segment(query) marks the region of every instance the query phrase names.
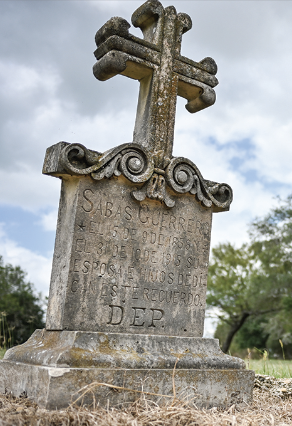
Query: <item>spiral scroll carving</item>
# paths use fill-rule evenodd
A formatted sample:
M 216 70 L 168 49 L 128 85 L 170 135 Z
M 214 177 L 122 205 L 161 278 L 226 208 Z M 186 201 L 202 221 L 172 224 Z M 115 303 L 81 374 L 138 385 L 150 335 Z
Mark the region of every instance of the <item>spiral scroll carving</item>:
M 125 151 L 121 159 L 119 167 L 124 176 L 128 178 L 131 182 L 139 182 L 147 180 L 145 177 L 145 175 L 148 179 L 151 175 L 148 174 L 147 166 L 148 160 L 146 154 L 142 150 L 138 151 L 139 150 L 132 150 L 130 149 Z M 152 174 L 154 166 L 151 170 L 151 174 Z M 146 171 L 146 176 L 145 174 Z
M 179 157 L 172 159 L 166 170 L 166 179 L 170 187 L 175 191 L 179 193 L 185 193 L 189 192 L 194 195 L 204 206 L 209 208 L 213 205 L 221 209 L 228 209 L 232 201 L 233 196 L 232 191 L 229 185 L 216 183 L 204 180 L 196 165 L 186 158 Z
M 101 154 L 97 152 L 93 152 L 89 150 L 81 144 L 70 144 L 63 149 L 61 153 L 61 162 L 65 170 L 71 174 L 84 175 L 90 174 L 91 172 L 95 170 L 96 164 Z
M 144 182 L 150 178 L 153 172 L 154 167 L 153 160 L 147 151 L 135 143 L 121 145 L 103 154 L 98 153 L 94 153 L 80 144 L 73 144 L 69 145 L 62 151 L 61 158 L 62 164 L 65 170 L 71 174 L 78 175 L 91 175 L 92 179 L 99 180 L 112 177 L 113 175 L 118 176 L 122 174 L 131 181 L 135 183 L 140 183 Z
M 142 201 L 146 198 L 153 199 L 163 202 L 169 207 L 173 207 L 175 202 L 168 192 L 166 184 L 177 193 L 189 193 L 196 196 L 197 200 L 205 207 L 209 208 L 213 207 L 214 211 L 218 210 L 228 209 L 232 201 L 232 191 L 229 185 L 212 182 L 204 180 L 196 165 L 189 160 L 181 157 L 171 159 L 168 165 L 162 169 L 154 168 L 155 156 L 138 144 L 130 143 L 121 145 L 103 154 L 89 150 L 80 144 L 74 144 L 68 145 L 62 150 L 61 157 L 61 164 L 68 173 L 74 175 L 89 175 L 96 180 L 122 175 L 134 183 L 145 183 L 145 185 L 133 191 L 132 196 L 138 201 Z

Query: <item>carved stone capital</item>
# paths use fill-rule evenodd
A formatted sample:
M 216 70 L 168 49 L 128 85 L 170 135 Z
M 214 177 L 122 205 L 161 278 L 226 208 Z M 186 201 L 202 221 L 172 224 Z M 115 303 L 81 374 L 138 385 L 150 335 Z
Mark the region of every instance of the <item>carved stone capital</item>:
M 173 193 L 182 194 L 191 193 L 205 208 L 211 208 L 215 212 L 229 210 L 233 196 L 231 187 L 224 183 L 218 183 L 205 180 L 196 165 L 187 158 L 175 157 L 166 161 L 162 161 L 158 152 L 152 153 L 147 149 L 138 144 L 132 143 L 126 143 L 102 153 L 90 150 L 80 144 L 70 144 L 62 142 L 48 148 L 44 164 L 43 173 L 55 176 L 70 175 L 80 176 L 90 175 L 92 179 L 97 180 L 122 175 L 130 181 L 136 184 L 144 184 L 131 193 L 133 198 L 140 202 L 146 198 L 163 202 L 170 208 L 175 205 Z M 168 190 L 172 190 L 172 196 Z

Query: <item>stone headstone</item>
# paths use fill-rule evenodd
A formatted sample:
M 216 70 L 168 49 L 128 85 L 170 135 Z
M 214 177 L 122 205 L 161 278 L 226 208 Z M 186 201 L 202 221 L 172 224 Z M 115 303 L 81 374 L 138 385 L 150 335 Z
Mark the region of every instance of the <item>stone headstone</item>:
M 174 7 L 164 8 L 158 0 L 149 0 L 133 13 L 132 24 L 142 30 L 144 39 L 130 35 L 128 22 L 121 18 L 112 18 L 96 34 L 96 63 L 93 70 L 97 79 L 106 80 L 119 74 L 138 80 L 140 89 L 133 141 L 110 149 L 104 153 L 90 150 L 80 144 L 59 143 L 48 148 L 42 173 L 62 178 L 62 185 L 46 326 L 46 330 L 37 330 L 27 342 L 8 351 L 0 365 L 0 390 L 6 389 L 17 395 L 23 392 L 46 408 L 65 407 L 80 394 L 80 389 L 93 382 L 105 384 L 94 388 L 95 397 L 103 405 L 135 400 L 142 388 L 155 399 L 171 397 L 173 390 L 173 368 L 177 395 L 187 389 L 197 406 L 225 406 L 234 402 L 249 401 L 252 394 L 253 372 L 245 370 L 244 362 L 222 353 L 216 339 L 203 339 L 207 279 L 212 217 L 213 212 L 227 211 L 232 201 L 232 191 L 229 185 L 205 180 L 192 160 L 172 156 L 176 100 L 178 95 L 187 99 L 187 111 L 194 113 L 215 103 L 216 63 L 209 57 L 197 63 L 180 55 L 182 35 L 192 27 L 189 15 L 177 13 Z M 125 389 L 114 393 L 115 385 Z M 90 393 L 81 401 L 90 402 Z

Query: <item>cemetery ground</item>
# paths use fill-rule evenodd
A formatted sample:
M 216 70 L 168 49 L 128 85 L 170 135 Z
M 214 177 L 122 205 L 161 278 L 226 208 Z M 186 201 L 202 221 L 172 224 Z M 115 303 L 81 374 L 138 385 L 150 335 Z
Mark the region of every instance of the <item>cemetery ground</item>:
M 126 405 L 118 409 L 106 409 L 98 407 L 77 407 L 73 405 L 64 410 L 54 411 L 49 411 L 39 408 L 35 403 L 24 397 L 20 398 L 14 398 L 8 395 L 0 395 L 0 426 L 43 426 L 52 425 L 56 426 L 77 425 L 91 426 L 95 425 L 104 426 L 148 426 L 152 425 L 171 426 L 266 426 L 284 426 L 292 424 L 292 397 L 284 393 L 280 395 L 272 391 L 278 387 L 274 384 L 269 386 L 256 385 L 261 382 L 259 378 L 265 376 L 257 376 L 256 384 L 252 405 L 233 405 L 224 410 L 214 407 L 210 409 L 197 409 L 193 404 L 189 404 L 185 401 L 171 400 L 168 405 L 159 407 L 148 401 L 146 395 L 142 395 L 134 404 Z M 278 383 L 281 387 L 284 383 Z
M 15 398 L 9 395 L 0 395 L 0 426 L 45 426 L 50 425 L 54 426 L 77 425 L 91 426 L 95 425 L 104 426 L 148 426 L 152 425 L 171 426 L 254 426 L 284 426 L 292 424 L 292 360 L 272 360 L 263 358 L 259 360 L 246 360 L 247 367 L 254 369 L 258 373 L 256 377 L 252 404 L 231 405 L 224 410 L 219 408 L 205 409 L 197 409 L 194 401 L 171 399 L 167 405 L 159 407 L 152 402 L 147 401 L 147 395 L 141 395 L 134 404 L 124 404 L 123 408 L 115 409 L 100 408 L 97 404 L 91 407 L 78 407 L 73 404 L 64 410 L 50 411 L 40 408 L 26 397 Z M 5 350 L 1 349 L 0 358 L 4 356 Z

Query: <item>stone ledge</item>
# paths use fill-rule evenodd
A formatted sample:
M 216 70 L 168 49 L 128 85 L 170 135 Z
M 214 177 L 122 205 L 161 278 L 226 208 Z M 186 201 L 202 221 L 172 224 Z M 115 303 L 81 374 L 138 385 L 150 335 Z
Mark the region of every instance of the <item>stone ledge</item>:
M 12 348 L 6 352 L 4 359 L 11 361 L 44 366 L 68 368 L 138 368 L 173 369 L 178 358 L 176 369 L 245 369 L 245 364 L 243 360 L 224 354 L 220 349 L 218 339 L 212 339 L 151 335 L 136 335 L 120 333 L 91 332 L 77 331 L 58 331 L 36 330 L 26 343 Z
M 107 384 L 133 390 L 119 390 L 104 386 L 96 385 L 92 391 L 87 393 L 78 403 L 83 404 L 91 404 L 93 396 L 102 407 L 111 406 L 118 406 L 126 402 L 133 402 L 141 395 L 141 391 L 158 394 L 157 396 L 147 394 L 147 398 L 162 404 L 166 398 L 159 395 L 173 396 L 173 369 L 113 369 L 91 368 L 59 368 L 38 366 L 3 360 L 0 364 L 0 392 L 10 392 L 15 396 L 25 393 L 30 398 L 46 409 L 61 409 L 66 407 L 81 395 L 80 389 L 95 382 Z M 217 370 L 203 369 L 199 370 L 177 369 L 174 375 L 175 390 L 177 398 L 190 401 L 198 407 L 226 407 L 235 403 L 251 402 L 254 377 L 254 372 L 250 370 Z

